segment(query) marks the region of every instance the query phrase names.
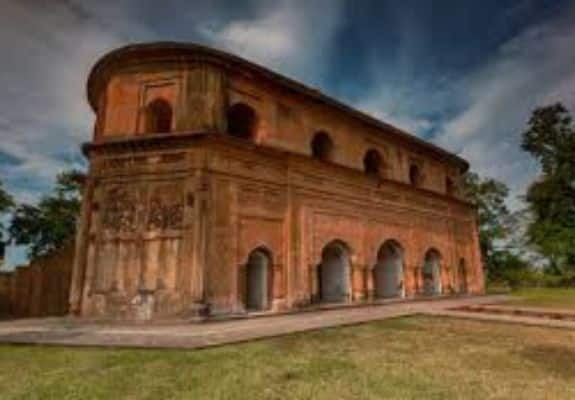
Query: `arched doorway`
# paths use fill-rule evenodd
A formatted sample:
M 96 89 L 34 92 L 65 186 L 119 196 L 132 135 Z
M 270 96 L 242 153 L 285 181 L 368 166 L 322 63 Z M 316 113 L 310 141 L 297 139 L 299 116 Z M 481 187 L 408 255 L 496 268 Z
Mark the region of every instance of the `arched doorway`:
M 232 136 L 247 140 L 254 139 L 257 121 L 257 116 L 255 110 L 251 107 L 243 103 L 237 103 L 229 108 L 227 115 L 228 133 Z
M 251 252 L 248 257 L 248 261 L 246 265 L 245 294 L 245 308 L 249 311 L 259 311 L 268 309 L 270 305 L 272 278 L 271 270 L 272 264 L 270 255 L 265 249 L 256 249 Z
M 467 274 L 467 269 L 465 259 L 461 258 L 459 262 L 458 269 L 458 289 L 459 293 L 465 294 L 468 293 Z
M 429 249 L 425 256 L 423 270 L 423 293 L 426 295 L 438 295 L 442 293 L 441 276 L 441 254 L 435 249 Z
M 350 265 L 350 252 L 348 246 L 342 242 L 338 240 L 331 242 L 322 249 L 322 259 L 318 269 L 318 290 L 320 302 L 343 302 L 347 301 L 349 297 L 350 275 L 351 266 Z
M 403 297 L 404 293 L 403 276 L 403 249 L 395 240 L 387 240 L 380 248 L 377 255 L 377 262 L 374 267 L 373 272 L 375 296 L 379 298 Z

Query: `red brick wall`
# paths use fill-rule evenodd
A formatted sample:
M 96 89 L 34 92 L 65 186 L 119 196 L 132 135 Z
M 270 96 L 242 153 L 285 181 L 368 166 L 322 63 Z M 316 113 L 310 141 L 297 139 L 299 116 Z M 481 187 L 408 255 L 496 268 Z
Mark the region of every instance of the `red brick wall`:
M 262 247 L 270 250 L 273 259 L 272 308 L 278 310 L 306 305 L 317 295 L 314 274 L 324 246 L 335 239 L 345 242 L 350 251 L 350 301 L 368 300 L 373 291 L 372 272 L 380 246 L 387 240 L 397 241 L 404 250 L 404 289 L 407 296 L 420 294 L 423 283 L 422 269 L 427 251 L 434 248 L 441 256 L 442 294 L 450 294 L 458 283 L 455 271 L 461 259 L 468 265 L 468 285 L 470 293 L 483 293 L 483 275 L 477 236 L 476 211 L 457 190 L 447 190 L 447 177 L 457 186 L 466 163 L 384 124 L 375 124 L 364 116 L 304 90 L 293 90 L 293 85 L 216 54 L 183 54 L 153 49 L 145 56 L 134 51 L 96 69 L 89 81 L 89 96 L 97 117 L 94 141 L 85 147 L 90 167 L 78 240 L 72 296 L 73 312 L 79 316 L 124 319 L 185 318 L 207 309 L 214 313 L 242 312 L 242 272 L 250 251 Z M 173 109 L 172 133 L 157 135 L 143 128 L 149 102 L 159 99 L 169 102 Z M 225 134 L 232 121 L 227 114 L 239 102 L 256 113 L 249 142 Z M 312 141 L 318 131 L 326 131 L 334 144 L 329 162 L 312 159 Z M 383 160 L 378 178 L 364 173 L 364 156 L 375 149 Z M 409 169 L 415 165 L 420 171 L 418 182 L 412 186 Z M 16 289 L 26 291 L 28 280 L 21 278 Z

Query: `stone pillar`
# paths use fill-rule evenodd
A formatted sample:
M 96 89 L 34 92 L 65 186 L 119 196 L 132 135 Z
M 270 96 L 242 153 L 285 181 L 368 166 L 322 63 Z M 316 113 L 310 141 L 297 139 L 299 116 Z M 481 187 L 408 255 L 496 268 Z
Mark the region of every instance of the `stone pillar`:
M 317 265 L 309 264 L 308 267 L 308 298 L 311 303 L 319 301 L 319 295 L 320 297 L 319 288 L 317 269 Z
M 272 274 L 273 278 L 273 299 L 284 299 L 286 295 L 285 268 L 284 264 L 276 264 L 272 266 L 273 270 Z
M 365 296 L 367 301 L 373 301 L 375 298 L 374 274 L 374 271 L 373 266 L 367 265 L 366 266 L 364 271 L 365 281 Z
M 80 216 L 77 220 L 76 225 L 75 250 L 72 272 L 71 284 L 69 298 L 69 313 L 73 315 L 79 315 L 82 309 L 81 305 L 85 283 L 86 271 L 86 258 L 89 242 L 89 227 L 91 216 L 92 201 L 94 184 L 92 179 L 87 179 L 86 184 L 84 189 L 82 207 Z
M 233 183 L 225 179 L 217 179 L 210 185 L 209 214 L 207 224 L 208 231 L 206 241 L 206 274 L 205 279 L 206 301 L 210 306 L 210 311 L 214 314 L 219 314 L 233 312 L 238 306 L 238 266 L 246 260 L 237 260 L 237 246 L 236 242 L 238 225 L 237 218 L 237 191 Z
M 365 289 L 366 285 L 365 274 L 365 266 L 356 263 L 351 265 L 352 274 L 351 275 L 351 301 L 363 301 L 366 297 L 366 293 Z
M 410 283 L 406 289 L 406 295 L 410 297 L 414 297 L 420 294 L 422 289 L 421 273 L 421 269 L 418 264 L 412 264 L 407 270 L 407 277 Z
M 467 275 L 468 291 L 474 294 L 481 294 L 485 292 L 485 282 L 484 267 L 480 249 L 479 236 L 479 232 L 477 224 L 477 219 L 474 219 L 472 233 L 472 260 L 470 260 L 469 266 L 473 266 L 470 268 L 468 267 Z

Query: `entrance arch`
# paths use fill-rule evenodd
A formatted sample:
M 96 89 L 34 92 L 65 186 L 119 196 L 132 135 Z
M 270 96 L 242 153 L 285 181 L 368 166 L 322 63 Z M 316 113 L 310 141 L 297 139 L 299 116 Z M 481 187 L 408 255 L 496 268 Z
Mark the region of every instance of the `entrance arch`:
M 322 251 L 322 257 L 321 262 L 318 266 L 318 290 L 320 302 L 343 302 L 348 301 L 350 289 L 350 273 L 351 269 L 350 262 L 350 253 L 349 248 L 343 241 L 335 240 L 325 246 Z
M 465 294 L 468 293 L 467 273 L 467 269 L 466 262 L 464 258 L 461 258 L 459 262 L 458 269 L 458 289 L 459 293 Z
M 375 295 L 378 298 L 403 297 L 404 293 L 403 274 L 403 249 L 399 243 L 394 240 L 387 240 L 379 249 L 377 256 L 377 262 L 374 267 L 373 272 Z
M 249 311 L 260 311 L 268 309 L 270 305 L 272 277 L 271 271 L 272 265 L 271 257 L 268 251 L 264 249 L 259 248 L 254 250 L 249 254 L 246 266 L 245 293 L 245 308 Z
M 438 295 L 442 293 L 441 274 L 441 254 L 435 249 L 431 249 L 426 252 L 423 267 L 423 293 L 426 295 Z

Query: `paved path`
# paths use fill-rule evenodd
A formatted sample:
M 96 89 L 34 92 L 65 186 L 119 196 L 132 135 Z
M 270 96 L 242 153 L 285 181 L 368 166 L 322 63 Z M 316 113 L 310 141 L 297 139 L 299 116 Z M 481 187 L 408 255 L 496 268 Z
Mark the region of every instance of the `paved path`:
M 546 316 L 551 318 L 555 317 L 558 319 L 571 319 L 575 320 L 575 308 L 540 307 L 527 306 L 521 305 L 516 305 L 512 304 L 480 304 L 468 306 L 471 311 L 482 310 L 494 313 L 508 313 L 527 316 L 538 316 L 536 315 Z
M 428 310 L 427 314 L 431 315 L 472 319 L 486 321 L 490 321 L 512 323 L 559 328 L 575 329 L 575 309 L 548 308 L 519 306 L 511 304 L 475 304 L 466 306 L 462 309 L 438 309 Z
M 359 323 L 416 314 L 444 315 L 478 319 L 485 319 L 483 313 L 452 311 L 450 309 L 466 306 L 496 303 L 505 300 L 506 296 L 483 296 L 464 298 L 398 302 L 387 304 L 339 308 L 274 316 L 270 316 L 246 319 L 199 323 L 130 324 L 108 323 L 93 323 L 64 318 L 31 319 L 0 322 L 0 343 L 22 343 L 76 346 L 132 347 L 159 348 L 199 348 L 275 336 L 304 331 Z M 559 323 L 563 321 L 545 321 L 548 326 L 547 322 Z M 514 317 L 498 315 L 508 319 Z

